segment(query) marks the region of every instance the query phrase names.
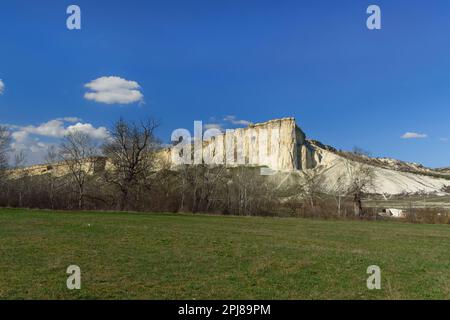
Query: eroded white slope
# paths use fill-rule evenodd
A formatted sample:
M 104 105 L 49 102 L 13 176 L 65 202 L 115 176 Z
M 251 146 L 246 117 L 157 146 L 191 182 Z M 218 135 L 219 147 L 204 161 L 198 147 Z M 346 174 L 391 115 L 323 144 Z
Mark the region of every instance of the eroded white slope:
M 442 193 L 443 188 L 450 185 L 450 180 L 423 175 L 382 168 L 375 166 L 370 166 L 374 169 L 375 179 L 374 186 L 367 191 L 372 193 L 387 194 L 416 193 Z M 319 164 L 318 169 L 325 174 L 326 184 L 331 188 L 338 185 L 338 180 L 343 174 L 349 177 L 354 169 L 358 164 L 357 162 L 350 160 L 332 152 L 315 146 L 316 158 Z

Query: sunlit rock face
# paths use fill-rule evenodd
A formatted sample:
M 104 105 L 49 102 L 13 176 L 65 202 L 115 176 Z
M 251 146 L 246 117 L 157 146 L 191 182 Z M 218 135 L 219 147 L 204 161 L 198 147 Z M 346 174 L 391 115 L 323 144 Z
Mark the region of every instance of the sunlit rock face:
M 210 138 L 204 143 L 203 150 L 203 158 L 209 164 L 224 164 L 228 166 L 248 165 L 249 166 L 265 166 L 271 169 L 281 171 L 290 171 L 314 168 L 317 162 L 314 153 L 314 149 L 306 139 L 304 132 L 297 126 L 294 118 L 284 118 L 251 125 L 246 128 L 241 128 L 232 130 L 228 130 L 224 133 Z

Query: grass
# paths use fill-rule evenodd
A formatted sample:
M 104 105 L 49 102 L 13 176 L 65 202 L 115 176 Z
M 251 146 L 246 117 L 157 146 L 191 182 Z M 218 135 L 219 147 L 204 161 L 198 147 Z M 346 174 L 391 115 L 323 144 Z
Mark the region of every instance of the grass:
M 327 221 L 284 218 L 235 217 L 192 215 L 79 212 L 61 212 L 0 209 L 0 298 L 5 299 L 450 299 L 450 227 L 446 225 L 418 225 L 390 222 L 344 221 Z M 66 287 L 66 268 L 73 264 L 80 266 L 82 273 L 82 289 L 70 291 Z M 382 290 L 368 290 L 366 286 L 366 270 L 369 265 L 379 265 L 382 271 Z

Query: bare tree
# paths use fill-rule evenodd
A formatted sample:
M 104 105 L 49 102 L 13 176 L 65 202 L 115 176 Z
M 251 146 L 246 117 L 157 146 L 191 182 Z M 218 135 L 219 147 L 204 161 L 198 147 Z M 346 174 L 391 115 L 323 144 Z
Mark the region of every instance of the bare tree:
M 111 138 L 107 141 L 103 147 L 103 153 L 111 162 L 112 168 L 105 173 L 106 180 L 116 186 L 120 193 L 119 206 L 120 210 L 124 210 L 128 206 L 132 190 L 137 190 L 143 186 L 150 188 L 149 182 L 151 174 L 155 169 L 156 163 L 156 152 L 159 148 L 159 142 L 155 137 L 154 132 L 158 125 L 156 121 L 150 119 L 146 122 L 137 123 L 129 123 L 122 119 L 119 119 L 110 131 Z
M 15 178 L 17 187 L 18 197 L 18 205 L 19 207 L 23 207 L 23 202 L 24 194 L 26 186 L 28 183 L 28 172 L 25 170 L 19 170 L 24 168 L 26 164 L 27 160 L 25 159 L 27 158 L 26 154 L 24 150 L 20 150 L 15 152 L 14 157 L 14 168 L 16 172 Z
M 184 212 L 183 211 L 185 210 L 186 204 L 187 195 L 189 190 L 190 170 L 190 166 L 186 164 L 184 164 L 179 166 L 177 171 L 178 177 L 180 179 L 177 180 L 178 184 L 178 188 L 180 196 L 180 205 L 178 209 L 178 211 Z
M 77 187 L 78 201 L 78 208 L 83 210 L 85 195 L 85 188 L 88 177 L 93 171 L 96 159 L 94 157 L 98 154 L 95 143 L 89 135 L 80 131 L 74 131 L 66 135 L 60 145 L 60 150 L 59 154 L 68 169 L 71 176 Z
M 7 168 L 8 164 L 8 157 L 10 138 L 10 134 L 9 130 L 5 127 L 4 126 L 0 126 L 0 178 L 1 176 L 3 171 Z
M 370 157 L 371 154 L 370 151 L 368 151 L 360 147 L 356 146 L 354 147 L 353 148 L 352 153 L 357 156 L 364 157 Z
M 47 171 L 48 171 L 47 175 L 48 185 L 49 186 L 48 191 L 49 198 L 51 209 L 55 209 L 55 194 L 57 187 L 58 189 L 57 182 L 57 178 L 55 170 L 56 163 L 58 160 L 58 152 L 55 146 L 51 145 L 52 146 L 48 147 L 47 153 L 45 157 L 45 162 L 47 166 Z
M 231 196 L 231 200 L 236 204 L 234 207 L 237 207 L 237 213 L 240 215 L 252 215 L 252 199 L 251 199 L 255 186 L 255 180 L 252 171 L 244 166 L 239 166 L 235 171 L 232 177 L 233 184 L 230 186 L 234 187 L 234 192 Z
M 313 169 L 311 170 L 307 170 L 303 171 L 303 184 L 300 188 L 300 191 L 303 197 L 307 199 L 311 208 L 315 207 L 317 201 L 324 192 L 324 184 L 325 178 L 323 174 L 317 169 Z
M 10 190 L 10 184 L 6 180 L 6 170 L 8 166 L 8 158 L 10 138 L 10 134 L 9 129 L 3 126 L 0 126 L 0 189 L 5 197 L 6 201 L 6 205 L 10 205 L 10 196 L 9 198 Z
M 342 207 L 343 199 L 345 199 L 348 195 L 349 191 L 348 178 L 346 174 L 345 173 L 341 173 L 337 178 L 335 183 L 328 192 L 334 197 L 336 204 L 338 217 L 341 217 L 342 213 Z
M 353 194 L 354 212 L 355 216 L 360 216 L 364 215 L 362 204 L 362 198 L 364 193 L 369 191 L 374 185 L 375 177 L 375 173 L 373 167 L 360 163 L 354 163 L 349 171 L 349 177 L 348 194 Z
M 26 161 L 27 157 L 26 153 L 24 150 L 20 150 L 14 153 L 14 168 L 17 169 L 22 168 L 26 165 L 27 159 Z
M 182 210 L 185 204 L 186 193 L 190 193 L 192 197 L 192 201 L 191 208 L 193 212 L 203 211 L 207 213 L 216 202 L 223 202 L 223 193 L 221 194 L 223 187 L 227 180 L 226 174 L 227 172 L 225 166 L 219 165 L 210 165 L 202 164 L 200 165 L 182 166 L 179 170 L 181 200 L 180 203 L 180 210 Z
M 234 214 L 243 215 L 255 215 L 260 214 L 269 210 L 269 204 L 271 199 L 270 195 L 275 187 L 269 184 L 267 177 L 260 174 L 260 168 L 255 168 L 240 166 L 231 170 L 231 176 L 229 181 L 226 185 L 226 197 L 225 201 L 226 205 L 226 211 Z

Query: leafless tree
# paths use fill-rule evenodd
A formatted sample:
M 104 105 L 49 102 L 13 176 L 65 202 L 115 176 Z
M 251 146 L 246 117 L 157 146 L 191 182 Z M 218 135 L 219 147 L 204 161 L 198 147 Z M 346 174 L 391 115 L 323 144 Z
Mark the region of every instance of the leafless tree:
M 183 164 L 178 167 L 177 174 L 178 179 L 177 180 L 178 190 L 180 197 L 180 205 L 178 209 L 178 211 L 184 212 L 182 211 L 184 211 L 186 207 L 186 203 L 187 195 L 189 190 L 190 170 L 190 166 L 187 164 Z
M 240 166 L 231 170 L 230 179 L 226 184 L 226 205 L 225 207 L 227 212 L 240 215 L 255 215 L 267 213 L 271 209 L 270 202 L 272 199 L 271 195 L 275 186 L 269 184 L 268 177 L 260 175 L 260 168 L 255 168 Z
M 16 169 L 23 168 L 26 164 L 27 160 L 27 156 L 25 151 L 23 150 L 19 150 L 14 153 L 14 168 Z
M 300 192 L 303 197 L 307 199 L 311 208 L 314 208 L 317 200 L 319 200 L 322 193 L 324 193 L 324 184 L 325 178 L 323 174 L 317 168 L 312 170 L 305 170 L 303 173 L 303 183 L 300 187 Z
M 47 169 L 48 173 L 47 173 L 46 177 L 48 181 L 48 192 L 51 209 L 55 209 L 55 193 L 58 188 L 56 170 L 55 166 L 57 165 L 58 157 L 58 153 L 57 148 L 53 145 L 48 147 L 46 156 L 45 157 L 45 164 L 47 165 Z
M 26 170 L 19 170 L 24 168 L 26 164 L 27 160 L 26 161 L 27 156 L 24 150 L 19 150 L 14 153 L 14 168 L 16 171 L 15 182 L 16 180 L 16 187 L 18 195 L 18 205 L 19 207 L 23 207 L 23 202 L 24 194 L 26 186 L 28 183 L 28 171 Z
M 237 207 L 237 215 L 251 215 L 253 210 L 252 209 L 252 203 L 251 198 L 255 188 L 254 181 L 255 183 L 254 175 L 251 170 L 242 166 L 237 168 L 232 176 L 232 184 L 229 186 L 233 187 L 233 191 L 235 191 L 231 193 L 230 199 L 232 204 L 235 203 L 233 207 Z
M 349 190 L 348 180 L 348 176 L 343 172 L 338 176 L 334 185 L 332 185 L 328 192 L 333 196 L 336 204 L 337 212 L 338 217 L 341 217 L 342 213 L 342 209 L 343 199 L 344 199 L 348 196 Z
M 78 201 L 78 209 L 84 209 L 85 189 L 88 177 L 93 171 L 95 165 L 96 157 L 98 154 L 96 146 L 92 138 L 86 133 L 79 131 L 73 131 L 66 135 L 60 145 L 60 149 L 59 156 L 64 162 L 77 187 Z
M 354 211 L 355 216 L 360 216 L 364 215 L 362 204 L 362 198 L 364 193 L 369 191 L 374 185 L 375 177 L 375 173 L 373 167 L 360 163 L 354 163 L 352 167 L 349 171 L 349 177 L 348 194 L 353 195 Z
M 224 195 L 221 192 L 226 181 L 226 167 L 219 165 L 207 165 L 203 164 L 201 165 L 194 165 L 189 167 L 187 174 L 182 172 L 182 183 L 185 189 L 186 187 L 190 189 L 192 194 L 192 211 L 194 212 L 201 211 L 208 212 L 215 202 L 222 201 L 221 197 Z M 182 193 L 185 194 L 187 190 L 183 190 Z M 186 177 L 188 181 L 185 181 Z
M 103 147 L 103 153 L 111 162 L 112 168 L 105 173 L 106 180 L 114 185 L 118 188 L 120 194 L 119 205 L 120 210 L 124 210 L 128 206 L 132 192 L 138 190 L 144 186 L 147 188 L 151 187 L 149 183 L 152 172 L 155 170 L 156 160 L 156 152 L 159 148 L 159 143 L 154 134 L 155 130 L 158 126 L 157 122 L 152 119 L 139 124 L 126 122 L 125 120 L 119 119 L 110 131 L 110 138 Z
M 7 184 L 6 170 L 8 166 L 8 158 L 10 138 L 10 133 L 8 129 L 4 126 L 0 126 L 0 188 L 1 194 L 5 199 L 5 204 L 9 206 L 9 202 L 10 200 L 9 196 L 10 192 L 10 186 L 8 182 Z
M 5 127 L 4 126 L 0 126 L 0 178 L 5 169 L 7 168 L 8 164 L 8 157 L 10 138 L 10 134 L 9 130 Z
M 354 147 L 353 148 L 352 153 L 357 156 L 370 157 L 371 154 L 370 151 L 368 151 L 360 147 L 356 146 Z

